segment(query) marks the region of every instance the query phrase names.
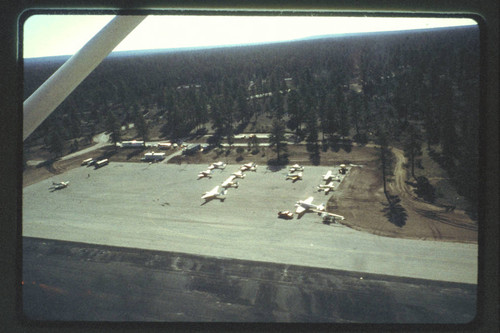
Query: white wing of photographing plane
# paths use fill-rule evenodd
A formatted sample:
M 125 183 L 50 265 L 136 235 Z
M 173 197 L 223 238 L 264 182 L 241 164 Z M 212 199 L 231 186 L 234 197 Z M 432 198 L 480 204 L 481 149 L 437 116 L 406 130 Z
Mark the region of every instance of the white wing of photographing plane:
M 139 16 L 117 16 L 110 22 L 74 55 L 66 62 L 29 97 L 23 102 L 23 141 L 46 119 L 67 96 L 88 76 L 119 43 L 147 17 L 143 15 Z

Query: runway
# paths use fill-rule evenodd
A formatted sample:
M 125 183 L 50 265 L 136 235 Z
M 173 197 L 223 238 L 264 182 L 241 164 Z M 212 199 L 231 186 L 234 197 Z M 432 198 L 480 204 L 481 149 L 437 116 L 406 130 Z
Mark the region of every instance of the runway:
M 213 178 L 196 180 L 198 172 L 206 169 L 207 165 L 190 165 L 119 163 L 112 162 L 107 166 L 97 169 L 82 167 L 23 188 L 23 236 L 142 249 L 176 252 L 197 255 L 324 268 L 414 278 L 472 284 L 477 284 L 477 245 L 442 242 L 387 238 L 357 231 L 341 225 L 324 225 L 316 214 L 306 214 L 299 220 L 280 220 L 276 215 L 279 210 L 294 210 L 294 203 L 313 195 L 315 203 L 326 202 L 328 196 L 316 191 L 322 175 L 334 167 L 306 167 L 303 180 L 294 183 L 285 180 L 286 168 L 272 173 L 261 165 L 256 172 L 247 172 L 246 178 L 239 181 L 239 189 L 228 189 L 227 199 L 223 202 L 215 200 L 202 205 L 201 195 L 224 181 L 240 165 L 228 165 L 225 170 L 215 170 Z M 71 181 L 68 188 L 53 192 L 47 190 L 53 181 Z
M 314 323 L 341 323 L 460 324 L 471 322 L 476 313 L 476 285 L 392 277 L 384 275 L 365 274 L 320 268 L 217 258 L 171 252 L 154 251 L 31 238 L 25 237 L 23 241 L 23 313 L 27 320 L 77 321 L 81 323 L 86 321 L 193 322 L 266 322 L 307 323 L 306 331 L 316 331 Z

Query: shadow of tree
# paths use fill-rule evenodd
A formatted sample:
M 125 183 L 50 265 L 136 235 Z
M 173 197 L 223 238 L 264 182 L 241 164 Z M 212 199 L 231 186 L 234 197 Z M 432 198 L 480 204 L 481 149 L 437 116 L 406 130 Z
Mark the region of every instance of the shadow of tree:
M 399 227 L 403 227 L 406 223 L 408 215 L 405 208 L 400 204 L 401 199 L 397 196 L 387 196 L 388 203 L 381 203 L 384 207 L 382 210 L 384 216 L 388 218 L 389 222 Z
M 114 155 L 118 152 L 115 148 L 104 151 L 101 155 L 96 158 L 96 160 L 108 159 Z
M 45 161 L 41 162 L 36 165 L 36 168 L 40 168 L 45 167 L 48 171 L 52 172 L 54 170 L 53 163 L 57 161 L 59 159 L 57 158 L 52 158 Z
M 285 168 L 288 163 L 288 157 L 286 157 L 286 162 L 284 158 L 279 159 L 281 160 L 273 159 L 269 159 L 267 162 L 267 169 L 272 172 L 277 172 Z
M 434 186 L 430 184 L 429 180 L 425 177 L 424 176 L 420 176 L 415 180 L 417 180 L 415 193 L 421 198 L 428 202 L 433 203 L 435 202 L 436 198 L 436 193 Z
M 142 153 L 145 149 L 133 149 L 135 150 L 131 150 L 133 151 L 127 154 L 127 160 L 131 159 L 133 157 L 138 155 Z

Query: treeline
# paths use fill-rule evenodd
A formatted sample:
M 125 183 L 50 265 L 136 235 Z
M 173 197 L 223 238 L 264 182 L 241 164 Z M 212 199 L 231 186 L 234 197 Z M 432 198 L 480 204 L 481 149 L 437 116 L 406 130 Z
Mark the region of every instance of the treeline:
M 297 135 L 298 140 L 306 139 L 312 150 L 318 149 L 318 139 L 328 144 L 348 137 L 362 143 L 375 140 L 384 133 L 391 144 L 405 148 L 413 171 L 424 144 L 454 179 L 461 194 L 477 202 L 479 106 L 479 31 L 474 26 L 430 31 L 375 34 L 360 36 L 315 39 L 264 45 L 107 57 L 29 139 L 51 141 L 50 137 L 59 136 L 67 140 L 79 137 L 89 137 L 103 130 L 120 131 L 114 122 L 121 125 L 142 120 L 150 126 L 160 126 L 163 137 L 176 139 L 205 128 L 214 132 L 212 140 L 216 145 L 224 138 L 231 142 L 232 136 L 258 117 L 264 115 L 276 120 Z M 62 62 L 51 63 L 25 62 L 25 95 L 29 96 Z

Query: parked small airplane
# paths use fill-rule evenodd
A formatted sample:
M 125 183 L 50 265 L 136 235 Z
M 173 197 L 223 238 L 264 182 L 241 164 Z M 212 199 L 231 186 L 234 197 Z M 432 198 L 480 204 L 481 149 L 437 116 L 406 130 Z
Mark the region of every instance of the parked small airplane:
M 337 176 L 333 176 L 333 174 L 331 170 L 329 170 L 324 176 L 323 174 L 323 179 L 324 181 L 328 181 L 333 180 L 340 181 L 340 178 Z
M 344 220 L 345 219 L 344 216 L 339 215 L 328 212 L 324 212 L 320 214 L 323 218 L 323 221 L 326 222 L 335 222 L 336 219 L 340 220 Z
M 323 184 L 318 185 L 317 187 L 318 191 L 320 191 L 324 190 L 326 195 L 327 193 L 328 195 L 329 191 L 334 190 L 333 180 L 327 184 L 323 185 Z
M 249 162 L 249 163 L 244 164 L 240 167 L 240 171 L 256 171 L 257 166 L 258 165 L 253 162 Z
M 244 171 L 238 170 L 238 171 L 231 174 L 234 176 L 236 177 L 234 178 L 244 178 L 246 175 L 242 172 Z
M 302 172 L 300 172 L 296 174 L 294 173 L 288 173 L 286 177 L 286 180 L 290 179 L 294 182 L 298 181 L 296 180 L 301 180 L 303 175 Z
M 313 204 L 312 205 L 313 197 L 311 196 L 304 200 L 300 200 L 296 202 L 295 207 L 297 207 L 296 212 L 296 214 L 302 214 L 306 212 L 307 211 L 311 211 L 319 213 L 325 212 L 325 208 L 324 204 L 317 205 Z
M 224 201 L 226 197 L 227 190 L 223 189 L 224 190 L 219 191 L 220 186 L 215 186 L 211 191 L 205 192 L 203 196 L 201 198 L 205 200 L 205 203 L 213 199 L 218 199 L 222 201 Z
M 308 198 L 302 201 L 302 200 L 297 201 L 295 205 L 297 207 L 296 212 L 299 218 L 305 213 L 309 211 L 317 213 L 324 218 L 327 216 L 329 216 L 333 218 L 333 220 L 337 219 L 344 220 L 344 217 L 342 216 L 327 212 L 326 213 L 326 208 L 324 204 L 316 205 L 312 203 L 313 199 L 313 197 L 308 197 Z
M 326 212 L 321 214 L 322 218 L 323 216 L 323 224 L 327 224 L 328 225 L 331 223 L 335 223 L 337 219 L 342 220 L 344 220 L 344 217 L 342 216 L 331 213 L 328 213 Z
M 206 171 L 201 171 L 198 175 L 198 179 L 205 178 L 205 177 L 210 178 L 212 177 L 211 172 L 211 170 L 204 170 Z
M 58 190 L 65 188 L 69 185 L 69 181 L 65 181 L 67 182 L 53 182 L 51 187 L 48 189 L 52 189 L 53 191 Z
M 217 162 L 215 162 L 209 165 L 208 169 L 210 170 L 215 169 L 223 169 L 225 168 L 227 164 L 221 161 Z
M 238 182 L 234 182 L 234 179 L 237 178 L 233 175 L 229 177 L 222 183 L 221 187 L 225 189 L 226 189 L 230 187 L 238 188 Z
M 304 171 L 304 167 L 300 165 L 296 164 L 294 164 L 294 165 L 290 167 L 290 173 L 294 173 L 296 171 Z
M 344 174 L 344 175 L 346 174 L 348 170 L 345 164 L 341 164 L 340 167 L 339 172 L 340 174 Z

